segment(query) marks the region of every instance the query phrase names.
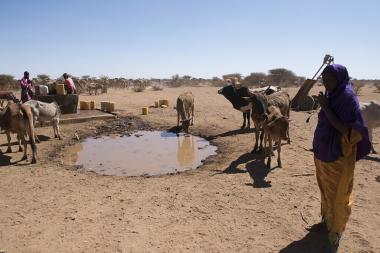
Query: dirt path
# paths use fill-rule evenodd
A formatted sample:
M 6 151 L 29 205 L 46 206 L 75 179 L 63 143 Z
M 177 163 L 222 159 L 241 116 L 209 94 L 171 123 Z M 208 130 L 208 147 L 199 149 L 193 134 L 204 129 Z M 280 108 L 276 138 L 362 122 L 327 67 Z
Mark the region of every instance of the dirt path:
M 261 156 L 248 153 L 253 149 L 254 133 L 237 131 L 242 122 L 242 115 L 233 109 L 227 100 L 216 94 L 217 88 L 201 87 L 189 88 L 196 96 L 194 133 L 209 137 L 218 148 L 218 155 L 210 158 L 200 169 L 176 175 L 150 178 L 134 178 L 103 176 L 78 170 L 63 163 L 59 152 L 64 144 L 74 143 L 74 131 L 78 132 L 80 137 L 93 132 L 97 126 L 110 123 L 101 121 L 66 125 L 62 125 L 63 141 L 46 138 L 39 146 L 39 162 L 32 166 L 24 162 L 8 165 L 22 157 L 20 153 L 0 154 L 0 248 L 10 252 L 259 252 L 320 252 L 320 239 L 317 234 L 308 232 L 305 227 L 319 221 L 319 192 L 316 182 L 312 154 L 310 148 L 316 117 L 312 118 L 309 124 L 304 123 L 308 114 L 301 112 L 292 112 L 291 130 L 292 144 L 283 146 L 282 169 L 276 168 L 269 172 L 263 164 Z M 353 210 L 341 246 L 341 252 L 380 252 L 380 239 L 378 235 L 380 228 L 380 184 L 375 180 L 380 174 L 380 155 L 370 155 L 369 158 L 358 163 L 355 177 Z M 142 107 L 150 104 L 160 98 L 168 98 L 171 104 L 169 109 L 152 109 L 150 115 L 141 117 L 154 128 L 168 128 L 176 123 L 176 113 L 172 108 L 175 98 L 186 88 L 174 88 L 161 91 L 146 91 L 142 93 L 112 89 L 108 94 L 96 96 L 81 96 L 83 100 L 113 100 L 123 115 L 139 115 Z M 359 100 L 366 101 L 380 97 L 368 87 Z M 52 137 L 52 129 L 45 127 L 36 129 L 38 134 Z M 374 132 L 374 139 L 380 141 L 380 128 Z M 6 143 L 6 137 L 1 135 L 0 143 Z M 380 151 L 380 145 L 376 143 L 375 148 Z M 5 151 L 6 147 L 1 145 L 1 150 Z

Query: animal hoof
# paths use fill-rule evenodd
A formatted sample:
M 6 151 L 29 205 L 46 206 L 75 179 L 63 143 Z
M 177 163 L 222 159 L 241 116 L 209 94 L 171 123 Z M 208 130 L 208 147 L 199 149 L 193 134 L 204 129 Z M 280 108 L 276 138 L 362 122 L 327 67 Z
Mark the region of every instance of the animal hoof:
M 27 156 L 23 156 L 21 160 L 27 160 Z
M 19 147 L 19 152 L 23 152 L 23 148 L 21 147 Z
M 36 164 L 36 159 L 34 158 L 32 158 L 31 164 Z
M 377 154 L 377 151 L 373 150 L 372 152 L 373 154 Z
M 7 148 L 6 153 L 12 153 L 12 152 L 11 148 Z

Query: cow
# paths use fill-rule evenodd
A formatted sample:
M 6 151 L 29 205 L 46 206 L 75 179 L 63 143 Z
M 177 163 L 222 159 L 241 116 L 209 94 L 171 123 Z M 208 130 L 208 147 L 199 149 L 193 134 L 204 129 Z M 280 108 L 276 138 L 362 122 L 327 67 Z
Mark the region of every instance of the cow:
M 376 154 L 377 153 L 374 148 L 373 143 L 373 138 L 372 134 L 374 128 L 380 127 L 380 103 L 376 101 L 371 101 L 367 103 L 360 102 L 360 108 L 362 112 L 364 120 L 368 128 L 369 136 L 371 143 L 371 149 L 372 153 Z
M 253 106 L 253 110 L 251 115 L 252 119 L 255 124 L 255 136 L 256 136 L 254 148 L 252 152 L 255 152 L 261 150 L 263 145 L 262 145 L 264 134 L 262 133 L 260 134 L 260 130 L 263 126 L 263 124 L 267 116 L 268 112 L 268 108 L 271 106 L 275 106 L 279 109 L 281 114 L 289 119 L 290 115 L 290 104 L 291 102 L 289 94 L 287 92 L 281 91 L 267 96 L 259 93 L 254 93 L 250 98 L 252 102 Z M 288 144 L 290 144 L 290 140 L 289 127 L 287 130 L 287 136 Z M 258 144 L 259 136 L 260 135 L 260 149 Z
M 273 86 L 267 86 L 262 88 L 256 89 L 250 89 L 244 86 L 236 85 L 232 84 L 224 87 L 218 90 L 218 94 L 222 94 L 227 100 L 229 100 L 235 109 L 243 112 L 243 124 L 240 129 L 250 128 L 250 121 L 252 109 L 252 101 L 246 98 L 252 97 L 252 94 L 259 93 L 265 95 L 269 95 L 278 92 L 280 88 Z M 247 121 L 249 123 L 246 125 Z
M 234 85 L 232 84 L 224 87 L 218 90 L 218 94 L 219 94 L 223 95 L 226 99 L 230 101 L 233 106 L 233 108 L 242 112 L 243 114 L 243 124 L 240 129 L 249 128 L 250 128 L 250 119 L 251 115 L 252 103 L 249 99 L 245 99 L 246 97 L 250 97 L 253 95 L 252 94 L 248 88 L 244 86 L 238 88 Z
M 32 164 L 36 163 L 37 148 L 36 146 L 34 133 L 33 116 L 30 106 L 23 104 L 9 102 L 5 108 L 0 111 L 0 128 L 5 131 L 7 136 L 8 146 L 7 152 L 12 152 L 10 143 L 11 139 L 10 133 L 16 133 L 19 141 L 21 140 L 24 146 L 24 154 L 22 160 L 27 160 L 27 143 L 24 136 L 29 136 L 30 143 L 32 150 L 33 157 L 31 162 Z M 22 151 L 20 144 L 19 145 L 19 151 Z
M 191 91 L 187 91 L 183 93 L 177 98 L 176 106 L 177 114 L 177 127 L 179 130 L 179 125 L 180 121 L 182 123 L 182 127 L 185 133 L 189 135 L 189 126 L 194 124 L 194 96 Z
M 282 168 L 281 159 L 281 140 L 287 140 L 288 136 L 289 122 L 287 117 L 282 115 L 280 109 L 276 106 L 270 105 L 267 110 L 268 114 L 266 118 L 263 123 L 263 129 L 265 137 L 265 144 L 268 140 L 269 144 L 269 151 L 264 155 L 268 158 L 267 163 L 267 167 L 271 170 L 271 158 L 273 151 L 273 140 L 277 147 L 278 159 L 277 157 L 278 167 Z
M 33 114 L 33 120 L 34 126 L 36 121 L 38 121 L 41 123 L 45 121 L 51 121 L 52 123 L 54 135 L 55 139 L 56 138 L 62 139 L 60 134 L 59 123 L 61 113 L 60 109 L 58 105 L 55 101 L 51 103 L 47 103 L 40 101 L 34 100 L 30 100 L 24 103 L 30 106 Z

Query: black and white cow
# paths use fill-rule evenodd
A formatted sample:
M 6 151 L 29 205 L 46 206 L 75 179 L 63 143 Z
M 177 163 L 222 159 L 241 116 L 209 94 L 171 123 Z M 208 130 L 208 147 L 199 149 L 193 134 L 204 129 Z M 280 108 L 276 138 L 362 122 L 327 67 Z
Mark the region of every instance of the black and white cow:
M 252 101 L 248 98 L 252 97 L 254 93 L 260 93 L 264 95 L 269 95 L 280 91 L 280 88 L 275 86 L 267 86 L 262 88 L 256 89 L 250 89 L 244 86 L 237 86 L 232 84 L 226 86 L 219 90 L 218 89 L 218 94 L 221 94 L 232 103 L 233 107 L 237 110 L 243 112 L 243 124 L 241 128 L 244 129 L 246 126 L 246 124 L 248 121 L 247 128 L 250 128 L 250 122 L 252 111 Z
M 228 85 L 218 90 L 218 94 L 219 94 L 223 95 L 226 99 L 230 101 L 233 106 L 233 108 L 242 112 L 243 112 L 243 124 L 241 128 L 244 129 L 246 126 L 247 120 L 248 122 L 247 127 L 250 128 L 250 121 L 252 106 L 252 102 L 248 99 L 244 99 L 252 96 L 252 94 L 248 88 L 243 86 L 239 88 L 236 88 L 235 85 Z

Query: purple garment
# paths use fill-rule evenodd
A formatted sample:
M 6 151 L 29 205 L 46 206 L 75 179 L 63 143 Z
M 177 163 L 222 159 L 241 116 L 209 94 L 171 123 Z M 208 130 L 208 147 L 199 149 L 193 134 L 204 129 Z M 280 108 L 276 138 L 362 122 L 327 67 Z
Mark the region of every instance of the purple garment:
M 360 160 L 370 152 L 371 145 L 369 140 L 368 131 L 365 125 L 357 97 L 352 87 L 347 70 L 344 66 L 338 64 L 334 64 L 326 67 L 323 72 L 331 72 L 335 74 L 338 84 L 334 91 L 327 94 L 328 106 L 342 122 L 350 125 L 350 126 L 361 134 L 362 140 L 357 145 L 357 149 L 356 160 Z M 314 155 L 320 160 L 327 162 L 334 162 L 342 155 L 341 140 L 341 133 L 336 129 L 332 125 L 328 120 L 325 112 L 321 109 L 318 115 L 318 123 L 314 133 L 313 146 Z

